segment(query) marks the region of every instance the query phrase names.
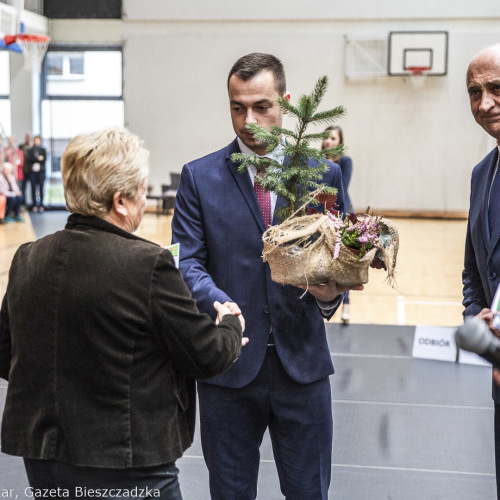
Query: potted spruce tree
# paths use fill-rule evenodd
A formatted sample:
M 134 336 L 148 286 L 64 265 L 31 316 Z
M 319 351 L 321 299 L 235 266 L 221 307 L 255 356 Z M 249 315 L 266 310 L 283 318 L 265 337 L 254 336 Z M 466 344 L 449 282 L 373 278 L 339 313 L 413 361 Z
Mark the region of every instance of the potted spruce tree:
M 394 274 L 398 245 L 398 235 L 396 226 L 386 219 L 368 214 L 340 213 L 336 210 L 336 198 L 337 190 L 320 182 L 329 167 L 325 160 L 329 157 L 336 157 L 343 154 L 343 145 L 335 148 L 321 150 L 312 146 L 311 142 L 326 139 L 331 132 L 307 133 L 307 128 L 312 124 L 324 126 L 333 122 L 346 112 L 342 106 L 326 111 L 317 111 L 328 85 L 328 78 L 324 75 L 317 82 L 311 94 L 301 96 L 295 106 L 280 96 L 278 103 L 281 108 L 298 121 L 295 130 L 274 126 L 268 131 L 254 124 L 246 125 L 257 140 L 268 144 L 268 153 L 279 147 L 282 151 L 283 161 L 238 153 L 232 154 L 232 161 L 240 163 L 239 172 L 243 174 L 251 163 L 266 174 L 254 177 L 266 190 L 275 192 L 286 200 L 287 204 L 276 211 L 280 221 L 279 225 L 269 227 L 263 236 L 264 247 L 263 258 L 269 263 L 273 280 L 282 284 L 303 285 L 324 283 L 331 277 L 341 284 L 349 286 L 368 282 L 368 267 L 378 258 L 387 271 L 390 284 L 394 284 Z

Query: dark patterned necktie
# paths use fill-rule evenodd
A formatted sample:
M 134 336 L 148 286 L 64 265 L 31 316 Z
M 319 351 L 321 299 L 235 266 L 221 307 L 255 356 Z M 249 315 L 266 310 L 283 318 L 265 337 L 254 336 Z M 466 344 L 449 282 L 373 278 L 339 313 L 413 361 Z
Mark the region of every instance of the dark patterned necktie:
M 266 230 L 271 224 L 272 219 L 271 214 L 271 193 L 265 190 L 263 186 L 254 179 L 254 188 L 259 205 L 262 213 L 265 226 Z M 263 172 L 257 172 L 256 176 L 263 176 Z

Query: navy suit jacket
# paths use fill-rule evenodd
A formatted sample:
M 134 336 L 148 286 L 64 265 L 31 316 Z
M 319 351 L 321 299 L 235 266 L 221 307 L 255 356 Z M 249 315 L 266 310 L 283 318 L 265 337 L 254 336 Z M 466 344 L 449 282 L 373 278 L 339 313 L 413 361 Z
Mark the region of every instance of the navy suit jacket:
M 471 192 L 463 275 L 463 294 L 464 316 L 476 315 L 484 308 L 490 308 L 495 293 L 500 281 L 500 214 L 497 215 L 491 236 L 489 233 L 488 208 L 489 193 L 498 159 L 498 148 L 494 148 L 473 170 L 471 181 Z M 500 392 L 493 383 L 493 398 L 500 403 Z
M 231 154 L 240 150 L 236 139 L 229 146 L 184 166 L 177 194 L 172 226 L 173 242 L 180 242 L 180 270 L 200 310 L 215 318 L 214 301 L 224 302 L 229 301 L 238 304 L 246 321 L 245 335 L 251 340 L 243 349 L 239 358 L 228 371 L 211 379 L 210 383 L 233 388 L 243 387 L 255 378 L 263 362 L 271 329 L 275 340 L 277 351 L 284 367 L 291 378 L 300 383 L 308 383 L 319 380 L 333 373 L 333 366 L 325 332 L 324 320 L 313 296 L 296 287 L 279 285 L 271 280 L 270 266 L 262 261 L 264 222 L 249 175 L 237 173 L 238 165 L 230 161 Z M 339 210 L 344 209 L 340 167 L 329 162 L 330 169 L 322 181 L 338 189 Z M 284 206 L 286 200 L 278 198 L 276 207 Z M 273 224 L 279 223 L 275 217 Z
M 463 278 L 463 304 L 465 308 L 464 315 L 477 315 L 483 308 L 490 307 L 496 290 L 500 282 L 500 213 L 496 218 L 492 235 L 489 235 L 488 224 L 488 205 L 489 193 L 495 168 L 498 160 L 498 149 L 494 148 L 472 171 L 470 206 L 466 242 Z

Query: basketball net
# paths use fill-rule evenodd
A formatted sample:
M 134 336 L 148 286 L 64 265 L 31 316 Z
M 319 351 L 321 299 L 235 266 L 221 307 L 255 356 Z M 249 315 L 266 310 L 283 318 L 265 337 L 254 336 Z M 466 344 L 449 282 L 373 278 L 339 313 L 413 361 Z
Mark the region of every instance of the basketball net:
M 22 51 L 24 59 L 24 69 L 31 69 L 36 68 L 40 72 L 42 63 L 50 41 L 50 37 L 43 35 L 16 34 L 18 35 L 7 35 L 4 40 L 7 45 L 17 42 Z
M 414 88 L 421 88 L 426 78 L 425 72 L 432 68 L 429 67 L 419 66 L 414 66 L 406 68 L 410 73 L 410 80 Z

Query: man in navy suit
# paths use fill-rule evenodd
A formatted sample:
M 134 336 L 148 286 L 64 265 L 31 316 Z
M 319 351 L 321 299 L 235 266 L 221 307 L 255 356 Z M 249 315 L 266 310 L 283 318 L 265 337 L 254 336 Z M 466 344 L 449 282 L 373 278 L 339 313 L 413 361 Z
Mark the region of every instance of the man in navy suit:
M 308 292 L 296 287 L 279 285 L 271 280 L 269 265 L 262 260 L 264 220 L 253 186 L 255 167 L 242 175 L 230 158 L 233 152 L 266 155 L 267 144 L 261 143 L 244 127 L 251 122 L 268 129 L 273 125 L 282 126 L 283 113 L 277 102 L 279 95 L 288 98 L 283 66 L 277 58 L 268 54 L 253 53 L 240 58 L 229 72 L 228 89 L 231 118 L 237 138 L 226 147 L 184 166 L 177 195 L 172 227 L 174 242 L 180 242 L 180 269 L 201 311 L 212 314 L 214 300 L 224 304 L 236 315 L 244 314 L 249 342 L 241 356 L 226 373 L 198 384 L 202 445 L 210 476 L 210 491 L 213 499 L 254 500 L 257 495 L 257 480 L 260 458 L 259 449 L 265 430 L 269 429 L 282 492 L 289 499 L 327 499 L 331 472 L 332 418 L 329 376 L 334 372 L 323 320 L 332 316 L 347 288 L 338 286 L 333 280 L 323 285 L 310 286 Z M 343 211 L 343 197 L 340 167 L 330 162 L 330 169 L 322 181 L 338 189 L 338 203 Z M 286 202 L 271 192 L 272 213 Z M 280 160 L 279 150 L 270 154 Z M 350 289 L 362 290 L 361 284 Z
M 494 334 L 500 337 L 500 331 L 492 327 L 493 313 L 489 308 L 491 304 L 496 290 L 500 283 L 500 173 L 498 168 L 500 140 L 500 43 L 480 51 L 473 59 L 469 66 L 467 74 L 467 85 L 472 113 L 477 123 L 490 135 L 496 139 L 497 145 L 472 171 L 470 207 L 466 243 L 463 277 L 464 315 L 473 315 L 487 322 Z M 495 454 L 497 485 L 497 498 L 500 499 L 500 371 L 494 370 L 493 398 L 495 405 Z

